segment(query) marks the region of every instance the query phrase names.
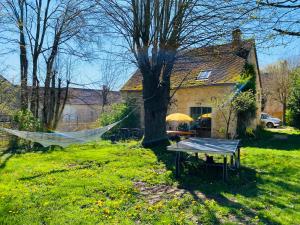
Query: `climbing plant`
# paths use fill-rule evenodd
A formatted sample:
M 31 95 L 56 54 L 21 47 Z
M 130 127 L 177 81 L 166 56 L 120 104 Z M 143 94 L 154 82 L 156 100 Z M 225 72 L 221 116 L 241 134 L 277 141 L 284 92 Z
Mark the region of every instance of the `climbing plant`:
M 224 134 L 227 139 L 236 137 L 236 135 L 240 136 L 244 136 L 248 133 L 250 133 L 246 131 L 254 117 L 255 119 L 257 106 L 256 105 L 256 75 L 254 67 L 250 64 L 246 64 L 242 72 L 239 77 L 236 87 L 236 92 L 230 94 L 224 98 L 220 99 L 216 97 L 212 97 L 212 104 L 217 108 L 220 113 L 220 115 L 225 122 L 225 127 L 220 128 L 219 132 Z M 235 132 L 230 130 L 231 121 L 232 122 L 237 120 L 238 125 Z
M 252 119 L 255 118 L 257 106 L 256 105 L 256 74 L 255 69 L 253 65 L 247 63 L 244 67 L 243 71 L 240 76 L 240 81 L 238 84 L 241 88 L 241 92 L 238 96 L 234 98 L 233 102 L 236 107 L 237 119 L 238 126 L 237 127 L 237 134 L 240 136 L 245 136 L 247 128 L 250 124 Z
M 254 94 L 255 92 L 256 94 L 256 74 L 254 66 L 250 64 L 246 63 L 242 72 L 240 76 L 239 86 L 240 85 L 244 85 L 242 92 L 245 91 L 252 90 Z

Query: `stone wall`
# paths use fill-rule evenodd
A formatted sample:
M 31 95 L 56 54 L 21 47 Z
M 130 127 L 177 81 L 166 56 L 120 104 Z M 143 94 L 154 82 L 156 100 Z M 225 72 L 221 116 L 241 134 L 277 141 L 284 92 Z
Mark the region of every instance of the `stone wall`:
M 218 86 L 206 86 L 190 88 L 184 88 L 180 89 L 175 93 L 174 97 L 173 102 L 169 110 L 169 114 L 177 112 L 182 113 L 189 115 L 192 113 L 190 111 L 191 107 L 208 107 L 212 108 L 212 125 L 211 136 L 215 138 L 224 138 L 224 131 L 226 127 L 226 123 L 222 111 L 228 119 L 228 106 L 221 107 L 222 103 L 226 102 L 230 100 L 232 91 L 235 85 L 220 85 Z M 230 123 L 229 129 L 229 133 L 234 136 L 236 132 L 236 117 L 234 117 Z M 222 108 L 221 110 L 218 108 Z
M 222 114 L 218 108 L 218 103 L 225 102 L 229 99 L 233 89 L 234 85 L 218 85 L 214 86 L 206 86 L 190 88 L 182 88 L 177 91 L 173 97 L 171 106 L 170 106 L 168 114 L 177 112 L 186 114 L 190 116 L 190 107 L 212 107 L 212 132 L 211 136 L 217 138 L 224 138 L 224 131 L 226 127 L 226 123 Z M 138 105 L 143 106 L 141 92 L 135 91 L 128 92 L 123 91 L 122 94 L 123 99 L 134 99 L 137 106 Z M 233 137 L 236 133 L 236 116 L 230 122 L 229 132 Z M 145 127 L 144 126 L 144 113 L 142 106 L 139 110 L 141 118 L 141 128 Z M 226 106 L 222 111 L 227 115 Z M 214 96 L 217 100 L 213 99 Z
M 215 138 L 224 138 L 224 131 L 226 128 L 226 123 L 223 114 L 226 114 L 226 118 L 228 114 L 226 107 L 221 110 L 220 111 L 218 106 L 222 102 L 229 100 L 234 88 L 234 84 L 222 84 L 220 85 L 208 86 L 181 88 L 176 92 L 173 98 L 168 114 L 177 112 L 182 113 L 189 115 L 191 114 L 190 109 L 192 107 L 212 107 L 212 127 L 211 136 Z M 253 48 L 250 53 L 247 60 L 248 63 L 253 65 L 255 69 L 256 73 L 256 101 L 257 107 L 256 116 L 251 122 L 250 126 L 254 129 L 260 124 L 260 119 L 262 99 L 260 78 L 259 69 L 256 59 L 256 52 L 254 48 Z M 121 91 L 121 93 L 123 100 L 128 99 L 134 99 L 134 101 L 137 106 L 141 106 L 139 110 L 140 116 L 140 124 L 141 128 L 144 128 L 144 116 L 142 94 L 140 91 Z M 233 138 L 236 134 L 237 119 L 234 115 L 230 123 L 229 132 Z

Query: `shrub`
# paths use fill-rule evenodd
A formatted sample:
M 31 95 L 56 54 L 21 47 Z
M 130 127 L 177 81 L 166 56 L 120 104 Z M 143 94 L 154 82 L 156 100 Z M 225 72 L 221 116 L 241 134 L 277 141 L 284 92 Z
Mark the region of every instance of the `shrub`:
M 286 113 L 286 122 L 289 126 L 293 126 L 293 114 L 289 108 Z
M 41 131 L 42 129 L 40 121 L 36 118 L 33 115 L 30 110 L 23 110 L 16 112 L 13 117 L 13 122 L 12 120 L 13 127 L 17 128 L 18 130 L 25 131 L 33 131 L 31 132 L 37 131 Z M 31 148 L 31 142 L 13 136 L 10 140 L 9 147 L 9 148 L 14 150 L 19 149 L 23 149 L 27 150 Z
M 255 118 L 256 112 L 256 99 L 254 94 L 251 89 L 247 91 L 243 92 L 236 96 L 234 100 L 233 99 L 233 104 L 238 117 L 238 123 L 237 132 L 240 137 L 247 135 L 247 128 L 249 125 L 252 119 Z
M 293 83 L 292 87 L 291 92 L 288 103 L 288 120 L 290 124 L 291 125 L 295 127 L 300 128 L 300 69 L 299 69 L 295 71 L 294 72 L 294 76 Z
M 121 103 L 113 104 L 108 111 L 104 112 L 100 115 L 99 120 L 98 120 L 101 126 L 105 126 L 113 123 L 119 121 L 119 120 L 124 119 L 118 126 L 114 127 L 111 131 L 106 133 L 103 138 L 107 138 L 112 135 L 116 135 L 120 134 L 120 128 L 137 128 L 139 125 L 139 118 L 135 109 L 131 104 L 126 102 L 127 103 Z M 125 117 L 129 115 L 129 116 L 130 117 L 126 118 Z
M 246 131 L 245 133 L 247 137 L 255 137 L 255 132 L 253 128 L 249 127 L 248 128 L 247 126 Z
M 255 128 L 257 129 L 250 128 L 252 127 L 247 127 L 245 133 L 242 138 L 242 141 L 251 141 L 258 140 L 266 138 L 269 133 L 265 130 L 265 126 L 263 125 L 259 125 Z
M 13 117 L 13 124 L 18 127 L 18 130 L 29 131 L 40 131 L 42 127 L 40 122 L 39 119 L 35 118 L 30 110 L 22 110 L 15 113 L 15 114 Z
M 106 112 L 103 112 L 100 116 L 99 121 L 101 126 L 105 126 L 113 123 L 118 121 L 122 119 L 124 119 L 122 122 L 121 121 L 121 126 L 123 127 L 130 128 L 134 128 L 138 126 L 138 119 L 136 113 L 137 112 L 131 112 L 135 109 L 128 103 L 116 103 L 118 104 L 113 104 L 110 109 Z M 126 116 L 129 115 L 129 117 L 125 119 Z

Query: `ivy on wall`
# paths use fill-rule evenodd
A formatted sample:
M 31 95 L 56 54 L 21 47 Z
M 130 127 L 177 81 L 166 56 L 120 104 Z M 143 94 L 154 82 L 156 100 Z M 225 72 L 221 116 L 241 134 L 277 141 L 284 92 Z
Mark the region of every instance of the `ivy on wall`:
M 238 85 L 242 87 L 241 91 L 240 96 L 243 96 L 242 101 L 238 101 L 245 107 L 240 107 L 243 109 L 238 111 L 237 112 L 237 121 L 238 125 L 237 128 L 237 133 L 240 137 L 246 135 L 247 128 L 250 124 L 252 119 L 255 118 L 257 106 L 256 105 L 256 74 L 255 69 L 253 65 L 247 63 L 244 67 L 243 71 L 240 76 L 240 80 Z
M 243 71 L 240 76 L 241 77 L 241 81 L 239 82 L 243 82 L 245 85 L 243 89 L 242 88 L 242 92 L 252 90 L 253 93 L 256 94 L 256 74 L 254 66 L 250 64 L 246 63 L 244 67 Z

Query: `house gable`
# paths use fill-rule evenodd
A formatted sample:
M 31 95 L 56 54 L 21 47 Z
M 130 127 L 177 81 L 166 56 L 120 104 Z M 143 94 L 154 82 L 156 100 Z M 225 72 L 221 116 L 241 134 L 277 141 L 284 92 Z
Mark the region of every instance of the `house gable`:
M 254 40 L 248 40 L 246 41 L 242 41 L 238 47 L 233 47 L 232 43 L 202 48 L 197 48 L 186 51 L 179 55 L 172 72 L 171 77 L 171 89 L 193 87 L 205 86 L 209 85 L 232 84 L 237 83 L 240 79 L 240 75 L 243 70 L 245 65 L 248 61 L 249 55 L 254 48 Z M 126 83 L 122 88 L 121 91 L 142 91 L 142 76 L 139 70 L 137 70 Z M 200 80 L 196 79 L 200 73 L 205 71 L 212 71 L 208 79 Z

